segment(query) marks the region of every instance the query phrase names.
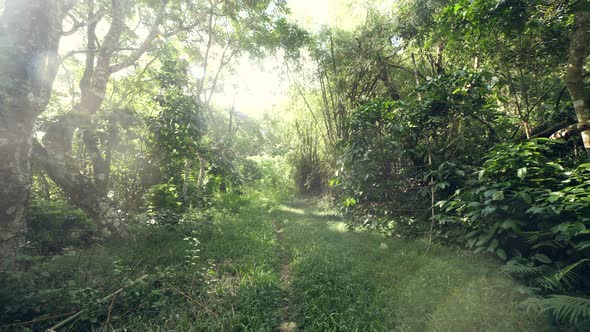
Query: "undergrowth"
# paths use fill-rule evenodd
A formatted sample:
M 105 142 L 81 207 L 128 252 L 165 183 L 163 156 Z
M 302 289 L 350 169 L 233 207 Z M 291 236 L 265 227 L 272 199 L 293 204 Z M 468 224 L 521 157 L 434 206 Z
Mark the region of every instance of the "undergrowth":
M 434 246 L 426 253 L 426 245 L 423 241 L 392 239 L 368 232 L 353 233 L 331 211 L 314 209 L 309 201 L 291 200 L 288 205 L 279 205 L 276 199 L 250 193 L 242 196 L 229 194 L 217 197 L 211 208 L 203 210 L 190 210 L 171 223 L 168 216 L 159 220 L 151 216 L 138 217 L 133 226 L 134 240 L 127 242 L 109 242 L 82 249 L 71 248 L 53 256 L 22 255 L 5 263 L 0 273 L 0 331 L 39 331 L 54 327 L 58 331 L 115 330 L 150 331 L 275 331 L 285 317 L 285 310 L 301 331 L 540 331 L 557 328 L 548 315 L 537 315 L 520 304 L 526 297 L 526 289 L 500 272 L 495 259 Z M 290 284 L 289 291 L 280 278 L 285 264 L 289 264 Z M 275 234 L 278 222 L 282 236 Z
M 113 242 L 94 245 L 84 250 L 72 250 L 50 257 L 23 255 L 5 263 L 0 273 L 0 330 L 12 331 L 43 330 L 55 326 L 65 331 L 106 330 L 126 329 L 136 331 L 216 331 L 241 329 L 258 331 L 273 330 L 279 322 L 280 279 L 278 273 L 280 263 L 276 255 L 276 244 L 272 224 L 265 216 L 267 207 L 272 201 L 249 196 L 227 195 L 218 199 L 214 208 L 204 211 L 190 210 L 175 224 L 161 224 L 151 218 L 133 226 L 134 238 L 131 242 Z

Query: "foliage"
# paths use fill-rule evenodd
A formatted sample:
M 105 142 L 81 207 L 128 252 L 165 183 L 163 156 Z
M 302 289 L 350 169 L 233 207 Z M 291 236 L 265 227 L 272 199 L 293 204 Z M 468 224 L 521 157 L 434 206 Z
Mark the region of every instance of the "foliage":
M 84 212 L 68 203 L 61 201 L 46 201 L 37 199 L 32 201 L 29 209 L 28 218 L 29 231 L 28 236 L 29 245 L 37 253 L 41 255 L 47 255 L 60 253 L 65 250 L 70 250 L 77 248 L 88 246 L 92 240 L 96 228 Z
M 445 212 L 439 216 L 442 224 L 458 225 L 466 229 L 466 234 L 462 238 L 468 246 L 478 251 L 487 251 L 494 252 L 503 259 L 518 256 L 524 256 L 545 264 L 555 261 L 575 259 L 577 248 L 585 241 L 588 207 L 584 202 L 588 200 L 588 181 L 585 177 L 588 165 L 584 164 L 573 169 L 566 160 L 560 160 L 559 155 L 565 143 L 538 139 L 518 144 L 509 144 L 501 145 L 492 150 L 477 175 L 466 187 L 458 190 L 451 200 L 441 203 L 441 207 Z
M 191 86 L 188 75 L 189 67 L 188 62 L 178 59 L 178 51 L 166 48 L 161 68 L 152 74 L 160 87 L 160 94 L 154 97 L 161 109 L 159 113 L 150 123 L 150 128 L 154 134 L 155 152 L 165 168 L 173 160 L 178 160 L 193 156 L 201 149 L 201 140 L 205 133 L 206 127 L 202 107 L 197 101 L 197 97 L 188 93 L 187 89 Z
M 211 330 L 241 328 L 272 331 L 279 321 L 278 303 L 280 296 L 279 260 L 277 256 L 273 225 L 261 203 L 253 196 L 220 197 L 215 207 L 206 211 L 190 210 L 181 216 L 181 222 L 170 227 L 134 226 L 135 241 L 127 242 L 112 241 L 88 249 L 74 250 L 47 258 L 36 256 L 21 256 L 3 262 L 0 272 L 0 301 L 4 304 L 0 310 L 1 330 L 18 331 L 23 329 L 44 330 L 79 312 L 79 316 L 64 327 L 77 330 L 90 330 L 108 327 L 137 330 L 151 330 L 162 328 L 196 330 Z M 239 204 L 241 215 L 232 212 Z
M 178 212 L 182 204 L 180 202 L 177 190 L 175 186 L 170 184 L 161 184 L 151 187 L 145 195 L 146 208 L 153 211 L 158 210 L 167 210 L 174 211 Z
M 573 324 L 579 321 L 584 317 L 587 322 L 590 317 L 590 299 L 585 298 L 560 295 L 553 295 L 546 298 L 531 298 L 524 302 L 528 309 L 529 308 L 539 312 L 549 311 L 558 319 L 564 321 L 569 321 L 569 323 Z

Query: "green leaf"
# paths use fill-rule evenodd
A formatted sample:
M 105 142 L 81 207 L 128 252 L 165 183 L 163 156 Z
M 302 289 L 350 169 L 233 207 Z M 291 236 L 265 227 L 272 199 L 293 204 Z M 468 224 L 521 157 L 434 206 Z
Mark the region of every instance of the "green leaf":
M 527 193 L 523 191 L 520 191 L 516 194 L 518 194 L 518 196 L 522 198 L 524 202 L 528 204 L 532 204 L 532 200 L 531 196 Z
M 504 198 L 504 192 L 502 191 L 498 191 L 493 194 L 492 199 L 496 201 L 501 200 L 505 199 Z
M 496 252 L 497 256 L 504 260 L 507 260 L 507 255 L 505 251 L 502 249 L 500 248 L 496 250 Z
M 543 254 L 537 254 L 533 256 L 534 259 L 542 263 L 548 264 L 552 263 L 552 260 L 547 256 Z
M 517 175 L 520 179 L 524 179 L 526 176 L 527 172 L 527 168 L 525 167 L 521 168 L 520 167 L 517 171 Z
M 506 220 L 499 226 L 503 229 L 510 229 L 514 231 L 519 231 L 518 226 L 515 222 L 515 221 L 511 219 L 508 219 Z
M 499 191 L 496 189 L 489 189 L 484 192 L 484 196 L 486 197 L 490 197 L 494 195 L 495 195 L 496 191 L 497 192 Z
M 489 251 L 493 252 L 497 248 L 499 243 L 498 239 L 494 239 L 490 244 L 488 248 Z
M 564 196 L 564 193 L 562 192 L 551 192 L 547 200 L 551 203 L 553 203 L 560 199 L 559 198 Z
M 486 171 L 485 170 L 481 170 L 480 172 L 479 170 L 478 176 L 478 180 L 482 180 L 485 176 L 486 175 Z

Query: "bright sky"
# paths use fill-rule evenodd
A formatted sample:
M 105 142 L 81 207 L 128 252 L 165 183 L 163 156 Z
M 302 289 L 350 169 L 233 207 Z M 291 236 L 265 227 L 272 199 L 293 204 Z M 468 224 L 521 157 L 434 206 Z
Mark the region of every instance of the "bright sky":
M 236 69 L 236 74 L 226 80 L 230 82 L 235 81 L 240 81 L 236 101 L 236 108 L 239 112 L 256 117 L 261 116 L 266 112 L 281 112 L 280 106 L 286 99 L 289 86 L 288 78 L 281 74 L 282 63 L 281 59 L 265 59 L 264 64 L 260 66 L 249 61 L 247 57 L 243 57 L 239 62 Z M 346 28 L 353 26 L 361 20 L 364 14 L 363 6 L 358 4 L 362 1 L 340 0 L 288 0 L 287 2 L 292 12 L 292 18 L 303 27 L 313 32 L 317 31 L 324 25 Z M 228 86 L 222 95 L 215 96 L 213 102 L 220 107 L 231 107 L 235 93 L 232 87 Z M 351 15 L 354 11 L 357 15 Z M 337 17 L 345 17 L 345 20 Z

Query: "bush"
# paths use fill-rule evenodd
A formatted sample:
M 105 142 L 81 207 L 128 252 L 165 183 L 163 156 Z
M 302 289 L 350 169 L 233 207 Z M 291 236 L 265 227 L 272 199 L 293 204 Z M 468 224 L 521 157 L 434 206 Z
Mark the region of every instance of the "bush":
M 525 279 L 534 289 L 555 295 L 546 299 L 529 301 L 529 306 L 544 311 L 552 311 L 556 318 L 574 323 L 580 319 L 590 317 L 589 300 L 578 295 L 590 293 L 590 254 L 590 163 L 574 166 L 566 158 L 560 158 L 565 143 L 544 139 L 537 139 L 521 143 L 501 145 L 491 151 L 475 178 L 470 181 L 449 200 L 440 204 L 443 210 L 437 217 L 438 222 L 447 226 L 442 234 L 449 239 L 456 239 L 475 251 L 493 253 L 508 263 L 503 269 L 506 273 Z
M 539 263 L 546 264 L 556 261 L 579 258 L 576 248 L 586 240 L 585 229 L 589 225 L 590 197 L 589 164 L 584 164 L 574 168 L 558 156 L 563 147 L 563 143 L 542 139 L 538 139 L 522 143 L 501 145 L 491 151 L 480 170 L 475 174 L 477 178 L 472 179 L 449 200 L 440 203 L 444 212 L 439 215 L 439 222 L 459 229 L 459 239 L 478 252 L 486 251 L 497 254 L 501 258 L 505 260 L 511 257 L 529 257 Z
M 28 218 L 28 223 L 30 230 L 28 234 L 28 239 L 34 249 L 40 254 L 45 255 L 60 252 L 63 248 L 70 247 L 79 247 L 87 245 L 90 241 L 96 229 L 95 225 L 91 221 L 82 210 L 76 208 L 65 202 L 61 201 L 50 202 L 42 200 L 35 200 L 31 202 Z
M 180 201 L 179 195 L 177 190 L 175 186 L 170 184 L 158 184 L 149 189 L 145 196 L 144 196 L 148 211 L 149 210 L 156 211 L 165 210 L 169 210 L 175 212 L 180 212 L 182 205 Z

